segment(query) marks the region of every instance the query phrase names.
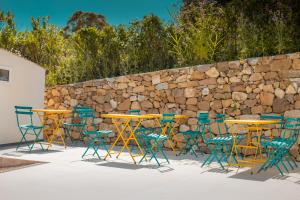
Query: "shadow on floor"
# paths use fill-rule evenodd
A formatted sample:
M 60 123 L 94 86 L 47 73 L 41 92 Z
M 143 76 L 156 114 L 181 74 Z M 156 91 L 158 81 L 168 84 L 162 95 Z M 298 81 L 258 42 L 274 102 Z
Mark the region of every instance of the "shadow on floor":
M 161 168 L 156 165 L 149 164 L 145 165 L 139 165 L 131 163 L 115 162 L 116 161 L 112 162 L 108 162 L 99 164 L 96 165 L 106 167 L 118 168 L 131 170 L 146 169 L 144 168 L 151 169 L 156 169 Z M 162 165 L 161 167 L 163 167 Z
M 259 168 L 254 168 L 256 169 L 250 169 L 240 172 L 237 171 L 237 173 L 229 177 L 230 178 L 247 180 L 263 182 L 268 180 L 271 179 L 275 180 L 292 182 L 300 185 L 300 176 L 293 175 L 296 173 L 297 175 L 300 171 L 300 169 L 298 168 L 292 171 L 291 170 L 289 174 L 283 176 L 274 168 L 269 169 L 265 171 L 258 173 L 257 172 Z
M 51 150 L 53 149 L 46 150 L 38 149 L 34 149 L 30 152 L 29 150 L 21 149 L 17 151 L 8 152 L 1 154 L 5 156 L 20 157 L 27 154 L 42 154 L 57 153 L 62 151 L 56 150 Z

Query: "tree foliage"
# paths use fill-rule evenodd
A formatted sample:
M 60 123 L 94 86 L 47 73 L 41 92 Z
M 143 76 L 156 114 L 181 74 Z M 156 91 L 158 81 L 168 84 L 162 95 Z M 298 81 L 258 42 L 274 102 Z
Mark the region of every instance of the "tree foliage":
M 32 19 L 32 29 L 28 31 L 17 31 L 12 14 L 0 12 L 0 47 L 4 48 L 39 64 L 45 68 L 47 73 L 47 85 L 63 84 L 128 74 L 144 72 L 191 65 L 258 56 L 262 56 L 299 51 L 300 43 L 300 4 L 298 0 L 251 0 L 247 1 L 233 0 L 205 1 L 185 0 L 178 15 L 176 15 L 174 23 L 165 24 L 158 16 L 149 15 L 140 20 L 134 21 L 129 25 L 111 26 L 106 23 L 104 16 L 93 13 L 76 12 L 70 19 L 64 29 L 48 24 L 48 17 Z

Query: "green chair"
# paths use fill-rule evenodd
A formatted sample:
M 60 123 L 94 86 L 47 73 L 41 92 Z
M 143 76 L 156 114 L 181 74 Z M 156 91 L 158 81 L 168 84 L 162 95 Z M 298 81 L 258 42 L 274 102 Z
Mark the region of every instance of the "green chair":
M 33 124 L 33 116 L 32 107 L 26 106 L 15 106 L 15 110 L 17 122 L 17 125 L 19 129 L 22 136 L 22 137 L 16 148 L 17 151 L 18 149 L 23 142 L 26 144 L 29 149 L 30 153 L 31 152 L 35 144 L 38 143 L 39 138 L 42 133 L 44 126 L 41 125 L 39 126 Z M 26 138 L 27 135 L 32 135 L 34 136 L 34 140 L 32 144 L 30 144 L 30 143 Z M 28 123 L 24 124 L 21 124 L 21 121 L 25 121 Z M 42 150 L 44 150 L 44 149 L 41 143 L 38 144 L 41 146 Z
M 204 143 L 206 144 L 210 151 L 210 155 L 206 158 L 202 165 L 202 167 L 210 164 L 214 161 L 218 162 L 222 169 L 225 169 L 222 163 L 222 162 L 226 162 L 227 163 L 230 153 L 231 148 L 233 143 L 233 137 L 229 134 L 228 129 L 224 123 L 224 121 L 225 115 L 221 114 L 217 114 L 216 117 L 216 121 L 219 133 L 219 135 L 215 136 L 212 131 L 211 125 L 211 121 L 208 117 L 208 113 L 200 113 L 198 116 L 198 123 L 199 129 L 202 135 Z M 221 133 L 221 125 L 225 126 L 226 133 L 224 134 Z M 207 133 L 208 130 L 208 135 Z
M 71 131 L 75 129 L 76 130 L 79 132 L 79 140 L 82 140 L 84 143 L 84 135 L 83 130 L 84 124 L 82 124 L 79 118 L 79 111 L 83 109 L 90 109 L 89 107 L 77 106 L 76 105 L 73 109 L 73 110 L 71 118 L 71 122 L 69 123 L 65 122 L 63 125 L 63 128 L 66 134 L 66 138 L 70 138 L 70 139 L 73 144 L 74 140 L 73 137 L 71 135 Z
M 284 117 L 282 115 L 268 114 L 261 114 L 260 117 L 260 119 L 265 120 L 279 120 L 277 121 L 279 122 L 274 125 L 279 125 L 279 131 L 280 133 L 283 128 L 284 122 Z M 262 130 L 271 130 L 271 128 L 269 127 L 262 127 Z M 274 137 L 272 133 L 271 132 L 271 136 L 269 137 L 273 138 Z M 267 136 L 262 136 L 262 138 L 264 138 Z M 279 137 L 278 137 L 276 138 L 281 138 Z
M 258 171 L 258 173 L 262 171 L 262 170 L 266 171 L 266 170 L 275 166 L 281 175 L 284 175 L 283 170 L 284 169 L 287 173 L 289 172 L 288 165 L 292 170 L 297 167 L 298 167 L 294 159 L 290 153 L 290 150 L 294 144 L 298 141 L 300 125 L 300 118 L 286 118 L 285 123 L 281 132 L 281 137 L 267 139 L 265 138 L 262 139 L 261 142 L 262 145 L 266 151 L 267 155 L 267 159 L 265 163 L 262 165 Z M 287 162 L 288 166 L 286 164 Z
M 89 145 L 84 153 L 83 152 L 82 159 L 91 148 L 93 151 L 93 156 L 96 154 L 99 159 L 101 159 L 100 155 L 98 153 L 99 148 L 103 148 L 108 154 L 111 158 L 111 156 L 105 143 L 105 141 L 112 132 L 111 130 L 97 130 L 96 124 L 95 123 L 95 119 L 94 110 L 92 109 L 80 109 L 79 111 L 78 109 L 79 116 L 81 120 L 81 124 L 85 124 L 84 125 L 82 129 L 84 135 L 88 140 Z
M 150 132 L 148 135 L 145 131 L 140 136 L 141 145 L 144 150 L 144 155 L 140 161 L 139 163 L 140 163 L 145 159 L 147 155 L 150 155 L 150 161 L 154 158 L 159 167 L 162 164 L 158 161 L 157 154 L 160 152 L 165 160 L 169 163 L 170 163 L 168 158 L 163 148 L 165 143 L 170 137 L 171 132 L 173 127 L 175 114 L 173 113 L 164 113 L 160 121 L 160 125 L 161 125 L 159 133 L 154 132 Z

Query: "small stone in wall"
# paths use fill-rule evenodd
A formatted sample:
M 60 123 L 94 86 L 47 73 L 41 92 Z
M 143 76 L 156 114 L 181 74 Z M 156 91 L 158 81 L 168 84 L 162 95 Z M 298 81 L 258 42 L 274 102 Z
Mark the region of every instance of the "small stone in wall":
M 118 108 L 118 110 L 123 111 L 128 111 L 130 108 L 131 103 L 130 99 L 127 99 L 122 102 L 117 106 Z
M 205 77 L 205 73 L 199 71 L 195 71 L 191 74 L 191 78 L 189 79 L 194 80 L 203 80 Z
M 259 114 L 263 113 L 263 106 L 261 105 L 257 105 L 259 106 L 255 106 L 251 108 L 252 115 L 253 114 Z
M 191 129 L 190 128 L 190 127 L 184 124 L 183 124 L 181 125 L 180 126 L 179 131 L 181 132 L 185 132 Z
M 218 70 L 214 67 L 211 68 L 207 71 L 205 73 L 208 77 L 213 78 L 215 78 L 219 76 L 219 74 Z
M 153 108 L 153 104 L 149 101 L 148 100 L 141 102 L 141 106 L 143 110 L 145 110 Z
M 152 84 L 155 85 L 160 83 L 160 75 L 158 74 L 153 76 L 152 77 Z
M 75 99 L 71 99 L 70 102 L 70 106 L 73 107 L 74 107 L 78 105 L 78 101 Z
M 66 88 L 62 88 L 61 90 L 61 94 L 64 96 L 69 94 L 68 90 Z
M 300 59 L 294 59 L 293 62 L 292 68 L 298 70 L 300 69 Z
M 158 84 L 154 87 L 158 90 L 164 90 L 168 89 L 168 83 L 160 83 Z
M 209 93 L 209 89 L 207 88 L 203 88 L 202 90 L 202 94 L 203 96 L 207 96 Z
M 250 81 L 254 82 L 255 81 L 259 81 L 263 79 L 262 75 L 259 73 L 255 73 L 251 75 L 249 79 Z
M 223 108 L 227 108 L 231 106 L 232 102 L 232 99 L 228 99 L 226 100 L 222 100 L 222 104 Z
M 52 96 L 56 97 L 60 96 L 60 94 L 57 89 L 54 89 L 52 91 L 51 90 Z
M 252 73 L 252 71 L 251 67 L 246 67 L 242 70 L 242 74 L 249 75 L 253 74 Z
M 275 96 L 279 98 L 280 99 L 281 99 L 285 96 L 285 92 L 281 89 L 280 88 L 276 88 L 275 91 Z
M 230 84 L 231 83 L 236 83 L 241 82 L 241 79 L 235 76 L 231 77 L 229 79 Z
M 111 99 L 110 102 L 110 104 L 113 109 L 117 108 L 117 102 L 115 100 Z
M 291 83 L 286 89 L 286 94 L 296 94 L 297 92 L 293 85 Z
M 49 107 L 53 106 L 55 103 L 53 99 L 49 99 L 47 105 Z
M 246 93 L 240 92 L 233 92 L 232 95 L 232 99 L 234 100 L 241 101 L 245 101 L 247 99 L 248 95 Z
M 188 98 L 191 97 L 195 97 L 196 95 L 196 89 L 192 88 L 185 88 L 184 92 L 184 96 Z
M 248 64 L 253 66 L 258 64 L 259 58 L 248 58 L 247 60 Z
M 270 84 L 268 85 L 264 85 L 262 88 L 262 89 L 264 92 L 268 92 L 273 93 L 274 91 L 274 89 L 272 85 Z
M 264 92 L 260 94 L 260 96 L 261 104 L 264 105 L 272 106 L 273 105 L 274 95 L 274 94 L 268 92 Z

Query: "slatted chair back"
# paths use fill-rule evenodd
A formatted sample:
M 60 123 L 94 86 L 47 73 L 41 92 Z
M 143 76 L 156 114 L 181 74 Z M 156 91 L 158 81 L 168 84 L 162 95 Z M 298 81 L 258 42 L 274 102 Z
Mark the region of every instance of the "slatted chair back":
M 213 136 L 210 123 L 212 122 L 210 121 L 208 113 L 207 113 L 202 112 L 198 114 L 198 123 L 197 132 L 198 130 L 201 134 L 204 141 L 205 142 L 209 139 L 213 138 Z M 209 134 L 209 135 L 207 138 L 206 133 L 206 129 L 208 130 Z
M 164 113 L 163 112 L 162 117 L 160 120 L 161 129 L 161 133 L 162 133 L 168 136 L 168 138 L 171 134 L 175 120 L 175 115 L 177 114 L 173 113 Z
M 15 110 L 17 122 L 18 127 L 19 127 L 22 125 L 21 122 L 22 121 L 28 122 L 25 124 L 32 125 L 33 125 L 33 120 L 32 115 L 33 117 L 32 107 L 28 106 L 15 106 Z
M 90 124 L 93 126 L 93 130 L 96 131 L 97 128 L 95 122 L 95 113 L 94 109 L 90 108 L 85 108 L 83 109 L 78 109 L 77 111 L 79 115 L 81 121 L 81 124 L 85 125 L 83 127 L 85 131 Z
M 140 115 L 141 113 L 141 111 L 137 109 L 131 109 L 133 110 L 128 110 L 128 114 L 136 115 Z M 135 126 L 135 121 L 131 120 L 130 121 L 130 125 L 132 129 L 133 130 Z
M 282 132 L 281 138 L 285 140 L 287 142 L 293 144 L 298 140 L 300 127 L 300 118 L 286 118 L 285 121 L 284 126 L 284 130 Z
M 216 118 L 215 122 L 217 123 L 218 135 L 223 135 L 230 136 L 229 130 L 228 126 L 224 123 L 225 119 L 225 114 L 222 114 L 218 113 L 217 115 L 216 113 Z M 224 132 L 225 130 L 225 134 Z

